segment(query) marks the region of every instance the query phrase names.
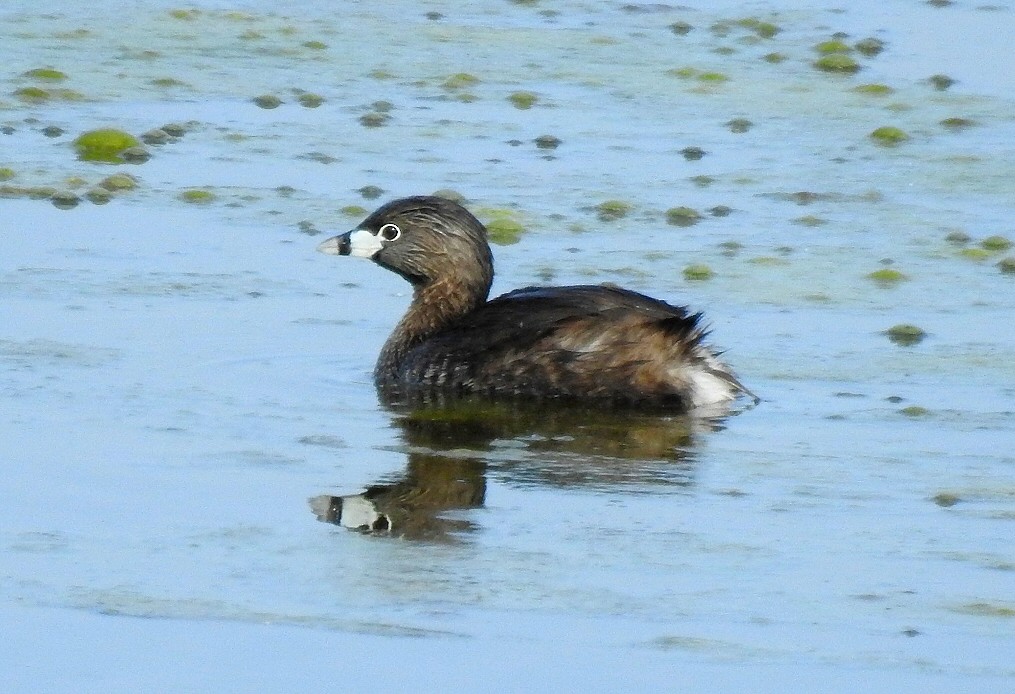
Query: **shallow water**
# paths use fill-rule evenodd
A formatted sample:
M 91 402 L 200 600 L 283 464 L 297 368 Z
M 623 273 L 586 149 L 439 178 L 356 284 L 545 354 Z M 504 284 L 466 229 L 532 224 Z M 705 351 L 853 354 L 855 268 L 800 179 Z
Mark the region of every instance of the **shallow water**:
M 8 690 L 156 688 L 275 690 L 324 681 L 434 690 L 482 684 L 489 688 L 851 689 L 858 679 L 879 690 L 1000 691 L 1012 684 L 1015 606 L 1015 327 L 1015 278 L 997 265 L 1015 252 L 980 249 L 990 235 L 1014 239 L 1015 84 L 1002 66 L 1015 30 L 1014 8 L 860 3 L 832 12 L 814 3 L 707 4 L 695 9 L 613 3 L 489 3 L 348 5 L 204 2 L 190 5 L 64 3 L 58 10 L 12 1 L 0 8 L 0 38 L 8 49 L 0 80 L 0 216 L 6 244 L 0 267 L 0 435 L 5 466 L 0 479 L 0 607 L 8 643 L 0 658 Z M 383 199 L 455 188 L 484 221 L 507 216 L 525 226 L 516 244 L 496 246 L 497 292 L 528 284 L 613 281 L 706 311 L 716 343 L 763 403 L 709 431 L 676 419 L 497 412 L 476 419 L 421 421 L 379 407 L 369 375 L 379 347 L 408 300 L 406 284 L 368 263 L 316 254 L 317 234 L 348 229 Z M 169 122 L 187 130 L 139 165 L 78 162 L 71 143 L 84 130 L 114 126 L 138 135 Z M 308 497 L 352 497 L 375 485 L 389 488 L 382 507 L 394 529 L 369 535 L 316 521 Z M 839 31 L 887 44 L 855 77 L 815 71 L 813 46 Z M 115 171 L 135 175 L 139 188 L 65 210 L 32 195 L 44 186 L 83 194 Z M 913 347 L 894 344 L 883 332 L 900 322 L 918 325 L 928 336 Z M 867 137 L 885 124 L 908 131 L 910 140 L 887 149 Z M 28 104 L 15 91 L 30 85 L 78 92 Z M 704 217 L 689 228 L 666 224 L 667 209 L 692 206 Z M 610 199 L 629 203 L 627 217 L 601 222 L 593 206 Z M 399 504 L 398 499 L 445 494 L 447 510 Z M 760 39 L 742 17 L 776 22 L 778 35 Z M 884 287 L 866 275 L 894 267 L 909 279 Z M 687 264 L 708 264 L 715 277 L 694 283 L 683 277 Z M 52 85 L 22 74 L 46 66 L 67 73 Z M 216 196 L 203 206 L 177 197 L 196 187 Z M 527 111 L 507 100 L 517 90 L 539 96 Z M 318 108 L 300 106 L 295 88 L 323 96 Z M 894 88 L 886 97 L 852 91 L 871 82 Z M 925 82 L 934 73 L 958 80 L 942 92 Z M 266 93 L 285 102 L 268 111 L 250 101 Z M 389 115 L 380 128 L 360 124 L 368 113 Z M 552 151 L 533 143 L 542 134 L 561 139 Z M 386 191 L 374 201 L 356 191 L 368 184 Z M 744 134 L 725 125 L 736 117 L 754 123 Z M 975 123 L 955 130 L 940 123 L 959 116 Z M 668 27 L 680 20 L 695 28 L 679 37 Z

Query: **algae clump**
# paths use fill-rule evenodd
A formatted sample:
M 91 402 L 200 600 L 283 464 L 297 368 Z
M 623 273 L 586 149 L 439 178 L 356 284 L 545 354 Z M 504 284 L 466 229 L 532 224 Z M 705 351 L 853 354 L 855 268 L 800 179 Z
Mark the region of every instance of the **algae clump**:
M 524 231 L 524 226 L 516 220 L 506 216 L 497 216 L 485 225 L 487 230 L 489 240 L 493 243 L 500 245 L 508 245 L 516 243 L 520 240 L 521 235 Z
M 0 167 L 0 181 L 5 181 L 10 180 L 16 177 L 16 172 L 12 168 L 6 167 Z
M 1004 236 L 997 235 L 993 235 L 982 240 L 980 244 L 982 248 L 988 251 L 1005 251 L 1009 249 L 1013 246 L 1013 242 Z
M 709 266 L 702 264 L 692 264 L 685 267 L 683 271 L 684 278 L 689 281 L 704 281 L 713 278 L 715 273 Z
M 51 68 L 37 68 L 24 72 L 23 76 L 28 78 L 55 82 L 67 80 L 67 75 L 61 71 Z
M 632 209 L 632 205 L 624 201 L 616 200 L 608 200 L 598 204 L 595 208 L 599 220 L 606 222 L 614 221 L 622 218 L 629 214 Z
M 891 286 L 908 279 L 906 275 L 900 271 L 890 268 L 884 268 L 868 273 L 867 278 L 883 286 Z
M 207 204 L 213 202 L 216 198 L 215 194 L 209 191 L 202 189 L 189 189 L 180 193 L 178 197 L 185 202 L 193 204 Z
M 509 95 L 508 99 L 516 109 L 526 110 L 532 107 L 538 100 L 538 96 L 532 92 L 522 91 L 517 91 Z
M 909 135 L 904 131 L 899 128 L 892 126 L 882 126 L 871 132 L 869 136 L 872 140 L 881 145 L 890 146 L 896 145 L 909 139 Z
M 890 341 L 901 346 L 910 346 L 920 343 L 926 336 L 926 332 L 917 326 L 910 324 L 898 324 L 888 329 L 885 333 Z
M 895 91 L 890 87 L 884 84 L 878 83 L 861 84 L 853 88 L 853 91 L 862 94 L 876 96 L 884 96 L 892 94 Z
M 849 55 L 842 53 L 832 53 L 822 56 L 815 61 L 814 66 L 818 69 L 826 72 L 846 74 L 852 74 L 858 72 L 861 68 L 858 62 Z
M 121 163 L 125 160 L 123 156 L 124 151 L 141 146 L 140 141 L 132 135 L 124 131 L 116 129 L 99 129 L 86 132 L 79 136 L 74 142 L 74 146 L 77 151 L 79 160 L 86 161 L 112 163 Z
M 1006 257 L 998 262 L 997 265 L 1000 271 L 1004 274 L 1015 274 L 1015 257 Z
M 666 211 L 666 222 L 671 225 L 685 227 L 694 225 L 701 220 L 702 216 L 698 211 L 693 208 L 685 206 L 672 207 Z

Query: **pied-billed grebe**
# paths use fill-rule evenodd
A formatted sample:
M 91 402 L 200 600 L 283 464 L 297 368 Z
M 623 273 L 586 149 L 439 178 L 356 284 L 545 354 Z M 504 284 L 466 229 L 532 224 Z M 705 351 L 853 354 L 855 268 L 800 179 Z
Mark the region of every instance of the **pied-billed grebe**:
M 626 406 L 643 406 L 684 412 L 724 408 L 741 393 L 754 397 L 706 344 L 700 314 L 627 290 L 608 285 L 522 288 L 487 302 L 493 276 L 493 263 L 485 227 L 460 204 L 438 197 L 418 196 L 391 201 L 378 209 L 353 231 L 326 240 L 317 247 L 323 254 L 363 256 L 407 279 L 415 290 L 410 307 L 382 348 L 374 373 L 376 385 L 387 400 L 465 395 L 568 400 Z

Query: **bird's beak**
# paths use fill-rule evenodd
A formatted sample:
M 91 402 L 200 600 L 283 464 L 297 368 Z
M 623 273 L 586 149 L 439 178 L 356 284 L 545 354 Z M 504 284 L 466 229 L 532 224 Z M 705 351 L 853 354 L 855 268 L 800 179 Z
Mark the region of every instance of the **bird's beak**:
M 349 255 L 368 258 L 372 258 L 382 247 L 379 236 L 366 229 L 357 229 L 328 239 L 318 245 L 317 250 L 322 253 L 330 255 Z

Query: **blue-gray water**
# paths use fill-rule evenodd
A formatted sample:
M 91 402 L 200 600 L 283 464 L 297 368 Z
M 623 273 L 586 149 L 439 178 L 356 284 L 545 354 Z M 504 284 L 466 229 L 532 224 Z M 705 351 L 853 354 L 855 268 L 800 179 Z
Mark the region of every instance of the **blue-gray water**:
M 0 224 L 4 250 L 0 259 L 0 607 L 5 637 L 0 659 L 6 691 L 291 690 L 298 686 L 372 686 L 381 690 L 518 689 L 844 690 L 1003 691 L 1013 685 L 1015 633 L 1015 275 L 1001 271 L 1015 236 L 1015 81 L 1005 66 L 1015 34 L 1015 7 L 910 3 L 693 3 L 696 8 L 583 2 L 369 3 L 155 2 L 0 7 Z M 534 283 L 617 282 L 706 312 L 726 359 L 765 401 L 714 432 L 686 431 L 673 421 L 521 421 L 432 440 L 378 404 L 369 375 L 379 347 L 408 301 L 408 285 L 370 263 L 315 254 L 319 233 L 347 230 L 385 198 L 454 188 L 485 221 L 510 218 L 525 228 L 514 244 L 496 246 L 497 292 Z M 422 538 L 363 534 L 317 522 L 306 499 L 403 481 L 435 457 L 467 467 L 486 488 L 481 507 L 447 511 Z M 113 126 L 138 135 L 171 122 L 187 131 L 140 165 L 77 161 L 72 142 L 83 131 Z M 840 33 L 886 44 L 852 76 L 817 71 L 815 45 Z M 134 175 L 139 186 L 97 206 L 83 196 L 113 172 Z M 899 323 L 919 326 L 927 337 L 913 346 L 896 345 L 884 332 Z M 893 148 L 876 145 L 868 135 L 882 125 L 902 128 L 910 138 Z M 703 219 L 688 227 L 667 224 L 667 209 L 694 207 Z M 45 187 L 82 196 L 71 210 L 37 198 Z M 594 206 L 613 199 L 630 205 L 627 216 L 602 222 Z M 906 278 L 887 286 L 867 277 L 878 269 L 898 269 Z M 684 268 L 704 263 L 715 273 L 708 281 L 685 280 Z M 215 195 L 207 204 L 186 203 L 179 194 L 199 188 Z M 42 67 L 65 72 L 63 82 L 24 74 Z M 527 110 L 508 100 L 517 91 L 537 95 Z M 284 101 L 272 110 L 251 101 L 268 93 Z M 781 31 L 769 38 L 749 19 L 773 22 Z M 941 91 L 926 80 L 938 73 L 956 81 Z M 386 191 L 371 201 L 356 191 L 370 184 Z M 538 148 L 535 137 L 559 137 L 557 149 Z M 854 91 L 872 83 L 892 88 L 882 95 Z M 315 109 L 299 103 L 304 92 L 324 98 Z

